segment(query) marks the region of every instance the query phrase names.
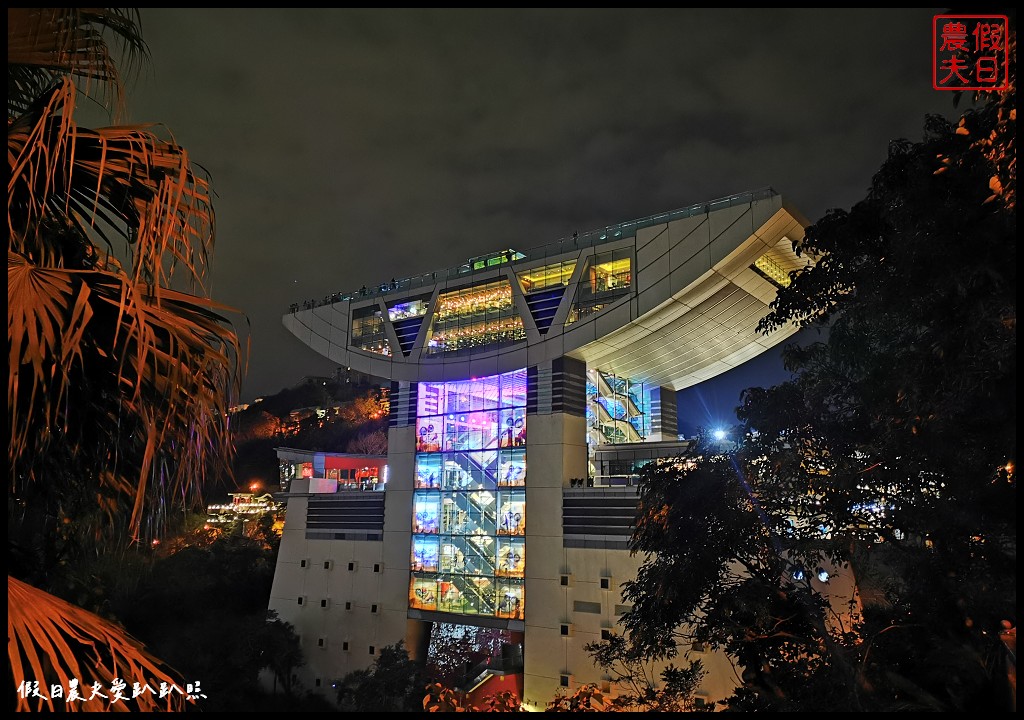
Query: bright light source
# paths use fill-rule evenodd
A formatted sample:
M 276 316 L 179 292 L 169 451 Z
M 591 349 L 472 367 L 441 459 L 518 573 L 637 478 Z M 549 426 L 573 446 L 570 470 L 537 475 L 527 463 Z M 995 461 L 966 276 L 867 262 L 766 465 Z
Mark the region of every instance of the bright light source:
M 726 439 L 727 435 L 726 431 L 720 429 L 716 429 L 713 433 L 714 438 L 718 441 L 722 441 Z
M 830 575 L 826 570 L 819 568 L 817 572 L 817 577 L 820 582 L 828 582 Z

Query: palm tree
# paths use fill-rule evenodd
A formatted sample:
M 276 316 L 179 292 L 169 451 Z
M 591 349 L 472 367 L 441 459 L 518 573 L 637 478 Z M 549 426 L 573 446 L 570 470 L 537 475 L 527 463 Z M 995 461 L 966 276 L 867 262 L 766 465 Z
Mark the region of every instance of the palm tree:
M 13 574 L 40 588 L 52 583 L 57 569 L 83 551 L 158 537 L 172 510 L 197 503 L 204 478 L 229 476 L 232 452 L 226 410 L 240 388 L 244 356 L 230 318 L 236 311 L 212 301 L 208 280 L 215 226 L 209 179 L 161 126 L 80 127 L 74 120 L 81 96 L 118 114 L 123 106 L 124 81 L 106 38 L 120 42 L 125 70 L 148 58 L 137 10 L 112 8 L 8 8 L 8 180 L 9 496 L 9 544 Z M 73 677 L 77 651 L 68 641 L 106 648 L 89 661 L 103 665 L 96 678 L 126 672 L 121 651 L 128 647 L 130 661 L 160 677 L 159 664 L 115 626 L 98 625 L 9 576 L 9 661 L 16 684 L 23 666 L 53 681 Z

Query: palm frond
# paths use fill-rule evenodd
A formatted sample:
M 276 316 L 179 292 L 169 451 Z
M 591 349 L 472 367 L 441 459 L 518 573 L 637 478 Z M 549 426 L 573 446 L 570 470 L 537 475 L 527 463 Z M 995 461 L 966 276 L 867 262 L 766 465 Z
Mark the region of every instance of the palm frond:
M 11 249 L 49 266 L 63 260 L 51 237 L 53 224 L 72 226 L 82 235 L 106 246 L 108 259 L 127 253 L 128 271 L 134 280 L 168 288 L 173 282 L 202 294 L 210 292 L 205 283 L 215 230 L 209 180 L 192 165 L 187 151 L 172 140 L 158 137 L 159 126 L 125 126 L 92 130 L 79 127 L 72 118 L 77 91 L 69 80 L 44 96 L 9 127 L 9 159 L 8 208 Z
M 141 447 L 133 462 L 122 462 L 120 473 L 130 475 L 115 483 L 118 490 L 131 488 L 133 533 L 138 529 L 149 490 L 147 484 L 157 470 L 160 453 L 172 454 L 175 460 L 163 485 L 172 496 L 187 496 L 194 479 L 213 471 L 227 472 L 232 445 L 227 441 L 227 409 L 241 373 L 241 348 L 226 315 L 231 309 L 209 299 L 172 290 L 153 295 L 148 285 L 136 285 L 118 273 L 40 268 L 30 264 L 21 256 L 10 252 L 8 289 L 10 368 L 8 395 L 12 432 L 9 450 L 10 467 L 20 469 L 19 483 L 35 481 L 34 465 L 23 461 L 40 453 L 43 436 L 34 431 L 42 427 L 61 427 L 63 438 L 73 437 L 72 419 L 77 415 L 68 412 L 65 399 L 74 389 L 73 377 L 88 371 L 91 383 L 110 388 L 112 403 L 105 408 L 94 404 L 91 410 L 99 416 L 107 412 L 111 429 L 123 426 Z M 110 445 L 121 447 L 124 459 L 133 458 L 127 438 L 114 438 Z
M 88 287 L 64 271 L 55 271 L 33 266 L 21 256 L 9 251 L 8 264 L 8 309 L 9 371 L 8 401 L 11 433 L 8 457 L 12 467 L 17 465 L 21 456 L 35 441 L 34 433 L 39 424 L 51 425 L 57 422 L 57 410 L 61 407 L 67 385 L 57 382 L 58 395 L 45 398 L 42 391 L 54 377 L 68 378 L 71 364 L 80 360 L 84 332 L 92 316 Z M 27 384 L 27 402 L 18 401 Z M 42 417 L 33 417 L 38 412 Z
M 13 428 L 9 457 L 22 482 L 31 482 L 38 473 L 20 460 L 41 454 L 38 441 L 53 437 L 35 432 L 38 428 L 62 427 L 61 440 L 66 443 L 73 437 L 67 399 L 76 367 L 111 402 L 94 410 L 132 438 L 110 437 L 119 452 L 134 445 L 137 453 L 120 453 L 117 474 L 97 466 L 91 475 L 111 490 L 132 487 L 131 528 L 137 533 L 162 451 L 178 455 L 170 475 L 161 477 L 161 488 L 180 497 L 189 495 L 190 478 L 205 476 L 205 470 L 227 467 L 232 445 L 227 441 L 226 404 L 237 391 L 243 369 L 238 341 L 227 315 L 234 311 L 209 300 L 206 279 L 214 234 L 214 218 L 208 180 L 194 170 L 185 150 L 156 136 L 149 127 L 82 129 L 72 120 L 76 91 L 68 80 L 52 90 L 9 128 L 9 333 L 11 373 L 8 395 Z M 96 403 L 96 393 L 81 399 Z
M 101 104 L 114 110 L 116 117 L 123 109 L 123 81 L 120 66 L 130 72 L 149 52 L 142 38 L 138 10 L 129 8 L 8 8 L 8 118 L 20 115 L 53 84 L 68 76 L 82 80 L 83 90 Z M 119 62 L 112 55 L 108 35 L 119 42 L 124 55 Z
M 17 692 L 16 711 L 181 711 L 196 701 L 186 696 L 187 685 L 174 671 L 149 653 L 143 645 L 113 623 L 9 576 L 8 581 L 8 642 L 9 663 L 16 687 L 26 687 L 20 684 L 39 682 L 39 697 L 24 690 Z M 110 689 L 118 680 L 127 684 L 124 693 L 125 701 L 111 701 Z M 75 680 L 84 699 L 78 701 L 67 701 L 67 692 Z M 106 698 L 90 698 L 92 683 L 99 683 Z M 61 685 L 65 698 L 51 698 L 51 685 Z M 134 682 L 143 690 L 147 685 L 150 689 L 132 699 Z M 161 684 L 168 690 L 173 686 L 180 690 L 160 698 Z
M 204 478 L 229 477 L 233 446 L 228 435 L 227 406 L 240 389 L 244 360 L 229 317 L 236 311 L 211 300 L 207 279 L 214 236 L 214 216 L 208 177 L 160 125 L 85 129 L 74 121 L 79 97 L 120 105 L 125 84 L 107 39 L 121 40 L 124 61 L 147 55 L 137 10 L 117 8 L 8 8 L 8 179 L 9 498 L 9 548 L 18 549 L 22 573 L 43 578 L 81 546 L 99 553 L 112 538 L 139 540 L 140 528 L 157 526 L 169 508 L 195 504 Z M 50 684 L 69 690 L 73 681 L 110 687 L 123 682 L 158 687 L 180 681 L 117 626 L 9 576 L 8 630 L 9 668 L 15 683 L 39 682 L 41 695 L 18 691 L 17 710 L 181 710 L 190 701 L 180 695 L 140 695 L 127 704 L 97 698 L 61 704 L 46 696 Z

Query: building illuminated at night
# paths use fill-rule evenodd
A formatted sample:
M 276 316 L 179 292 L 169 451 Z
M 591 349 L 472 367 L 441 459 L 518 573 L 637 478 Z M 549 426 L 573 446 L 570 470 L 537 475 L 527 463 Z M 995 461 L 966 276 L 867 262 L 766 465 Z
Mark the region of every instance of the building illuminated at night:
M 633 479 L 640 465 L 679 453 L 684 443 L 677 434 L 676 393 L 742 364 L 792 335 L 795 326 L 762 337 L 755 327 L 791 271 L 806 264 L 791 249 L 808 224 L 774 190 L 766 189 L 690 206 L 527 249 L 502 249 L 447 270 L 293 305 L 282 322 L 302 342 L 340 365 L 391 381 L 387 481 L 372 489 L 323 492 L 317 477 L 292 479 L 285 526 L 270 605 L 301 634 L 307 662 L 299 675 L 306 688 L 328 690 L 333 679 L 372 665 L 380 648 L 403 640 L 414 656 L 425 657 L 435 623 L 484 627 L 503 632 L 515 662 L 492 663 L 492 673 L 518 673 L 526 707 L 540 710 L 555 694 L 592 681 L 614 693 L 614 686 L 595 667 L 583 647 L 616 631 L 618 618 L 626 611 L 618 586 L 634 576 L 640 561 L 626 550 L 638 502 Z M 710 672 L 699 694 L 711 701 L 727 695 L 734 685 L 726 659 L 706 654 L 700 658 Z
M 280 503 L 276 502 L 270 493 L 259 494 L 251 493 L 229 493 L 230 502 L 223 504 L 212 504 L 207 506 L 207 524 L 216 527 L 224 527 L 268 515 L 276 515 L 281 509 Z

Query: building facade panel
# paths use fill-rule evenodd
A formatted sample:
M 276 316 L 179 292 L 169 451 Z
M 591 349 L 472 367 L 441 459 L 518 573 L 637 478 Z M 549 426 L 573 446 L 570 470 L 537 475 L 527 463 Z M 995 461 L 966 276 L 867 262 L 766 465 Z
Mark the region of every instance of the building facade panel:
M 728 369 L 786 339 L 795 327 L 763 339 L 755 329 L 778 285 L 798 260 L 779 249 L 799 238 L 806 224 L 784 206 L 781 196 L 766 188 L 580 234 L 528 250 L 503 249 L 468 260 L 457 267 L 293 305 L 282 322 L 298 339 L 336 362 L 391 382 L 387 482 L 359 488 L 367 497 L 311 496 L 311 488 L 329 491 L 328 477 L 297 478 L 288 492 L 287 521 L 270 606 L 300 630 L 309 663 L 300 672 L 306 685 L 372 665 L 378 649 L 402 639 L 416 658 L 426 656 L 432 629 L 442 624 L 486 627 L 508 633 L 526 701 L 541 710 L 557 691 L 571 692 L 586 682 L 608 682 L 593 665 L 584 647 L 614 631 L 626 607 L 620 585 L 635 576 L 640 561 L 627 551 L 636 503 L 635 477 L 642 464 L 680 452 L 675 391 Z M 726 694 L 724 673 L 701 688 L 712 698 Z

